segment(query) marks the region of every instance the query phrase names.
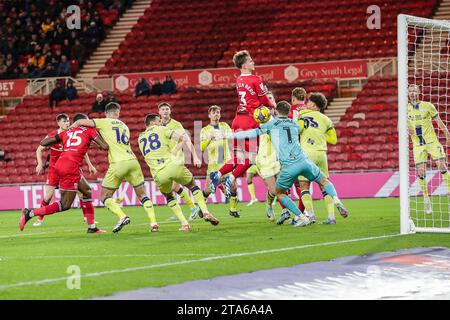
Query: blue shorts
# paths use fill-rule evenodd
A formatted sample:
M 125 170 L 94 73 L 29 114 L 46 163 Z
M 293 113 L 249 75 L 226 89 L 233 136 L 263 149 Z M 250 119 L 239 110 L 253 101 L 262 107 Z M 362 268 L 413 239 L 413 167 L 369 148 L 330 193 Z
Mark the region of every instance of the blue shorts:
M 276 187 L 281 190 L 289 190 L 292 186 L 297 180 L 300 175 L 306 178 L 310 181 L 318 182 L 324 178 L 323 174 L 320 170 L 317 165 L 316 165 L 308 159 L 306 159 L 287 166 L 283 166 L 279 175 L 276 182 Z

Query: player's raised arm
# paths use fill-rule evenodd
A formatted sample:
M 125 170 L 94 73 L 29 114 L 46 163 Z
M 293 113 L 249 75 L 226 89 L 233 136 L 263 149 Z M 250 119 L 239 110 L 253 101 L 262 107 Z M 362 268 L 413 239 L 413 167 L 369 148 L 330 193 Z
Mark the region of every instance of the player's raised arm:
M 261 129 L 261 128 L 258 128 L 254 129 L 245 131 L 235 132 L 232 136 L 232 138 L 237 140 L 252 139 L 264 134 L 264 130 Z
M 69 129 L 74 128 L 81 127 L 79 126 L 90 127 L 95 128 L 96 126 L 94 120 L 86 119 L 80 119 L 76 121 L 69 127 Z
M 59 135 L 54 135 L 56 136 L 48 137 L 47 137 L 40 142 L 40 146 L 47 147 L 61 142 Z

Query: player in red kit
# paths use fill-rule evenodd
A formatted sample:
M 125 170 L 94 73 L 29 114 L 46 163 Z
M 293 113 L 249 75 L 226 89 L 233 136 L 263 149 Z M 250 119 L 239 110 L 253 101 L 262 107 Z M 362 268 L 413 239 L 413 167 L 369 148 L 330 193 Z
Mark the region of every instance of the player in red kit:
M 241 71 L 241 75 L 236 79 L 236 87 L 239 105 L 237 109 L 235 117 L 232 123 L 232 130 L 235 132 L 248 130 L 258 128 L 259 124 L 254 119 L 253 115 L 256 108 L 263 105 L 271 108 L 275 106 L 275 102 L 273 97 L 264 84 L 261 77 L 252 74 L 255 69 L 255 65 L 248 51 L 244 50 L 236 53 L 233 58 L 234 65 Z M 223 178 L 226 197 L 230 197 L 234 180 L 244 174 L 255 160 L 257 152 L 257 140 L 250 141 L 245 140 L 243 144 L 235 142 L 234 147 L 234 157 L 228 162 L 217 172 L 210 173 L 210 190 L 214 192 L 222 177 L 231 171 L 232 174 Z
M 293 119 L 298 120 L 299 115 L 301 110 L 303 110 L 307 109 L 307 93 L 305 89 L 301 87 L 297 87 L 292 90 L 291 99 L 292 104 L 289 116 L 289 118 Z
M 36 170 L 36 174 L 39 175 L 44 171 L 44 163 L 42 159 L 43 152 L 49 149 L 50 151 L 50 159 L 48 167 L 49 168 L 44 191 L 44 197 L 41 203 L 41 207 L 48 205 L 53 197 L 55 190 L 59 185 L 59 180 L 56 175 L 54 167 L 61 154 L 63 149 L 62 145 L 59 143 L 48 147 L 39 146 L 36 151 L 36 159 L 37 163 Z M 56 116 L 56 121 L 59 128 L 47 134 L 45 138 L 54 136 L 68 129 L 70 124 L 69 116 L 63 113 Z M 85 160 L 91 174 L 96 174 L 97 170 L 92 164 L 87 154 L 86 153 Z M 44 216 L 39 216 L 37 220 L 32 226 L 41 226 L 43 222 Z M 82 195 L 80 192 L 78 195 L 82 203 Z M 86 222 L 86 217 L 83 218 Z M 83 215 L 85 216 L 84 212 L 83 210 Z
M 64 131 L 52 137 L 45 138 L 41 143 L 42 146 L 49 146 L 60 142 L 63 146 L 63 151 L 56 163 L 54 168 L 56 175 L 59 180 L 59 185 L 61 192 L 61 201 L 55 202 L 43 207 L 36 209 L 23 209 L 19 225 L 21 231 L 24 229 L 25 225 L 32 217 L 49 215 L 70 209 L 77 192 L 80 191 L 86 199 L 91 199 L 91 192 L 90 187 L 86 180 L 81 176 L 81 167 L 86 154 L 92 141 L 102 150 L 108 150 L 108 145 L 94 128 L 79 127 Z M 95 224 L 94 215 L 94 209 L 91 202 L 86 202 L 84 208 L 87 212 L 88 233 L 104 233 L 104 231 L 98 229 Z M 81 119 L 87 119 L 87 115 L 78 114 L 74 117 L 74 121 Z

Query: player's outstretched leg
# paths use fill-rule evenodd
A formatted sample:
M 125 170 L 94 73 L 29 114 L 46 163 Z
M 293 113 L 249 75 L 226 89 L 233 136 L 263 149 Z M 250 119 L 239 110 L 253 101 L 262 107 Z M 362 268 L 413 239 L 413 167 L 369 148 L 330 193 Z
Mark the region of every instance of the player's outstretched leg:
M 217 172 L 211 172 L 210 175 L 210 185 L 209 187 L 212 194 L 214 194 L 218 185 L 219 185 L 221 176 L 220 172 L 216 171 Z
M 37 220 L 33 224 L 33 226 L 40 226 L 42 225 L 44 220 L 44 216 L 38 216 Z M 40 205 L 40 207 L 43 207 L 49 205 L 49 200 L 48 202 L 44 200 L 43 199 Z
M 177 191 L 177 193 L 180 197 L 190 209 L 190 217 L 195 217 L 199 214 L 200 210 L 200 209 L 192 200 L 188 193 L 184 188 L 180 186 Z
M 273 209 L 273 204 L 275 197 L 270 191 L 268 191 L 266 197 L 266 214 L 268 218 L 271 222 L 275 221 L 275 217 Z
M 175 198 L 172 193 L 168 193 L 170 194 L 164 194 L 167 200 L 167 203 L 169 207 L 178 218 L 178 219 L 181 223 L 181 226 L 179 230 L 182 231 L 188 232 L 191 228 L 188 222 L 184 216 L 181 208 L 178 202 Z
M 326 220 L 321 224 L 332 225 L 336 224 L 336 223 L 334 207 L 334 203 L 333 198 L 324 191 L 322 192 L 324 200 L 325 201 L 328 215 L 327 220 Z
M 217 225 L 219 224 L 219 220 L 214 217 L 209 211 L 207 207 L 203 193 L 200 189 L 195 183 L 195 179 L 191 179 L 193 180 L 185 187 L 188 187 L 191 191 L 193 195 L 194 199 L 200 208 L 201 212 L 202 210 L 204 220 L 209 222 L 213 225 Z
M 336 190 L 334 186 L 330 181 L 325 178 L 323 178 L 320 184 L 322 185 L 324 191 L 333 198 L 335 204 L 340 214 L 343 218 L 347 218 L 348 216 L 348 211 L 338 197 L 337 194 Z

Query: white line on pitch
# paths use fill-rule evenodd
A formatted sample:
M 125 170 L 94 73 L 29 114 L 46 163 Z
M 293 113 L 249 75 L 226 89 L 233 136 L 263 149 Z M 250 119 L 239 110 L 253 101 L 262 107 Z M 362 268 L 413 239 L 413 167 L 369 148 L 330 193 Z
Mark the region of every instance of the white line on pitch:
M 166 257 L 169 255 L 166 253 L 164 254 L 134 254 L 112 255 L 72 255 L 50 256 L 0 256 L 0 261 L 5 260 L 20 260 L 39 259 L 43 260 L 52 259 L 65 259 L 90 258 L 88 259 L 97 258 L 102 258 L 133 257 Z M 170 254 L 170 256 L 216 256 L 220 254 L 213 255 L 215 254 L 187 253 L 180 253 L 178 254 Z
M 0 235 L 0 239 L 9 238 L 20 237 L 24 237 L 38 235 L 52 234 L 59 233 L 80 232 L 84 230 L 81 228 L 78 229 L 74 229 L 56 230 L 46 232 L 26 233 L 21 233 L 6 235 Z M 179 221 L 164 221 L 158 223 L 159 225 L 175 223 Z M 143 223 L 139 224 L 131 224 L 131 226 L 140 226 L 149 225 L 149 223 Z M 116 225 L 107 226 L 103 226 L 99 224 L 98 226 L 101 228 L 112 228 Z M 56 226 L 51 226 L 54 227 L 58 227 Z
M 212 256 L 199 259 L 189 260 L 184 260 L 176 262 L 163 263 L 151 265 L 146 265 L 138 267 L 131 267 L 123 269 L 108 270 L 99 272 L 85 274 L 81 277 L 87 278 L 91 278 L 118 273 L 124 273 L 151 269 L 165 267 L 211 261 L 232 258 L 265 254 L 276 253 L 317 247 L 337 245 L 362 241 L 390 238 L 402 236 L 401 234 L 393 234 L 389 235 L 370 237 L 345 240 L 329 242 L 283 248 L 240 253 L 216 256 Z M 13 288 L 46 284 L 58 282 L 67 280 L 67 277 L 61 277 L 59 278 L 53 278 L 34 281 L 14 283 L 15 284 L 0 285 L 0 290 L 12 289 Z

